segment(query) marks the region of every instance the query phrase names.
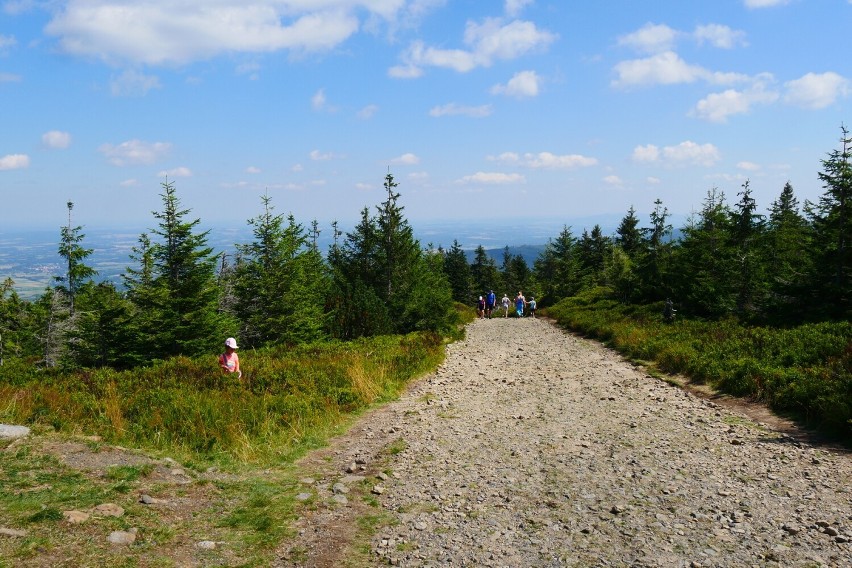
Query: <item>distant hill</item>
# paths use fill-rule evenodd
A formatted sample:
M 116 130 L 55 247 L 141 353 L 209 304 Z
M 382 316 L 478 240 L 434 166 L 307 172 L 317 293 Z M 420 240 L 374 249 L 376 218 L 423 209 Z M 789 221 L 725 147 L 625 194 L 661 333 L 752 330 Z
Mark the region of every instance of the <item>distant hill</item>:
M 521 245 L 508 247 L 511 256 L 521 255 L 524 259 L 529 267 L 532 268 L 535 261 L 544 250 L 545 245 L 541 244 L 539 245 Z M 494 259 L 499 268 L 502 264 L 505 247 L 499 248 L 485 248 L 486 253 L 490 258 Z M 464 250 L 469 263 L 474 262 L 475 250 Z

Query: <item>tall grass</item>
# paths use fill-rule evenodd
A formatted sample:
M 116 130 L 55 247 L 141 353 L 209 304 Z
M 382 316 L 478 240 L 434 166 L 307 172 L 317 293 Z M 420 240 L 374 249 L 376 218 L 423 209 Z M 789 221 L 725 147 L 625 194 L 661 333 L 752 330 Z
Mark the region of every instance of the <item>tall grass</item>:
M 111 443 L 213 458 L 218 455 L 243 460 L 288 460 L 306 449 L 317 446 L 327 434 L 340 426 L 350 415 L 376 403 L 395 398 L 409 380 L 435 367 L 443 359 L 443 338 L 433 334 L 418 333 L 404 336 L 379 337 L 349 342 L 320 343 L 291 348 L 279 347 L 241 353 L 243 380 L 220 373 L 215 355 L 194 359 L 179 357 L 127 372 L 104 369 L 67 373 L 39 370 L 25 365 L 0 367 L 0 421 L 51 427 L 63 431 L 77 431 L 99 435 Z
M 790 414 L 826 434 L 852 442 L 852 322 L 826 322 L 789 328 L 755 327 L 742 325 L 734 318 L 712 321 L 680 319 L 669 325 L 662 321 L 662 303 L 642 307 L 622 305 L 606 298 L 605 291 L 595 290 L 578 297 L 566 299 L 545 311 L 563 326 L 602 340 L 630 358 L 651 363 L 664 372 L 682 374 L 711 385 L 722 392 L 763 401 L 777 411 Z

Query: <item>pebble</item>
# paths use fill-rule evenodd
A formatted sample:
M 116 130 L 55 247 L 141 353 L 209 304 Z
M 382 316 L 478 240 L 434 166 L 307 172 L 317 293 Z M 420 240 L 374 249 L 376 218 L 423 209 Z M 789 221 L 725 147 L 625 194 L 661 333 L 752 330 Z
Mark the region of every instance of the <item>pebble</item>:
M 114 531 L 110 533 L 107 539 L 109 543 L 120 545 L 129 545 L 135 542 L 137 535 L 138 529 L 132 528 L 127 531 Z
M 656 379 L 597 343 L 576 337 L 536 319 L 480 319 L 467 327 L 466 339 L 448 346 L 446 360 L 435 374 L 422 380 L 397 402 L 391 424 L 373 424 L 373 430 L 395 428 L 394 438 L 404 440 L 407 448 L 381 467 L 397 474 L 373 488 L 393 524 L 375 535 L 370 546 L 385 564 L 403 566 L 661 566 L 762 565 L 758 556 L 768 551 L 780 565 L 809 565 L 814 557 L 833 559 L 828 564 L 852 566 L 852 549 L 842 527 L 830 522 L 818 530 L 805 528 L 832 518 L 831 511 L 852 511 L 852 471 L 851 456 L 831 453 L 785 437 L 766 426 Z M 401 550 L 387 542 L 408 542 Z
M 381 483 L 369 485 L 388 522 L 376 530 L 369 543 L 376 565 L 412 567 L 629 566 L 676 566 L 697 568 L 719 566 L 852 566 L 852 456 L 809 445 L 806 441 L 780 432 L 722 404 L 697 397 L 648 374 L 600 344 L 562 331 L 544 320 L 495 318 L 475 321 L 466 328 L 465 339 L 446 346 L 446 358 L 436 372 L 417 381 L 400 399 L 366 418 L 349 445 L 340 446 L 328 478 L 339 472 L 362 473 Z M 356 507 L 331 507 L 323 530 L 304 523 L 292 550 L 323 551 L 350 519 Z M 347 483 L 318 482 L 318 502 L 334 503 L 348 492 Z M 404 449 L 389 454 L 382 449 L 404 441 Z M 309 559 L 274 566 L 314 566 Z M 363 482 L 351 489 L 359 494 L 365 490 Z

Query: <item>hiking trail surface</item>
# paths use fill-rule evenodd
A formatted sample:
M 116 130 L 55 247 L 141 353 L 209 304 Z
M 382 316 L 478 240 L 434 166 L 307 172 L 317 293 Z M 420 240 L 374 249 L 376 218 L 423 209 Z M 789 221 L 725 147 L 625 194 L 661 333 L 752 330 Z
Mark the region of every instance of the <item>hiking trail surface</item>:
M 572 335 L 542 319 L 505 319 L 501 317 L 470 323 L 465 340 L 447 346 L 447 359 L 436 372 L 416 382 L 402 398 L 362 417 L 348 433 L 302 459 L 304 496 L 312 502 L 297 522 L 298 535 L 277 553 L 276 567 L 391 565 L 404 566 L 532 567 L 591 566 L 852 566 L 852 456 L 842 449 L 812 443 L 776 418 L 771 426 L 736 407 L 696 395 L 651 376 L 598 343 Z

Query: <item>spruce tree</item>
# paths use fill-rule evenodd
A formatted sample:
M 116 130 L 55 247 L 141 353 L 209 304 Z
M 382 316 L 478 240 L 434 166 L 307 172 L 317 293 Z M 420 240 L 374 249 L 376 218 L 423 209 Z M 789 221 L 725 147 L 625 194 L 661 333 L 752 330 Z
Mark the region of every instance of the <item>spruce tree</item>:
M 745 317 L 759 316 L 764 302 L 767 285 L 765 275 L 764 259 L 765 217 L 757 212 L 757 205 L 751 194 L 750 184 L 748 180 L 742 184 L 742 191 L 738 194 L 740 198 L 731 214 L 731 245 L 734 265 L 731 272 L 736 293 L 736 304 L 738 315 Z
M 840 148 L 834 150 L 822 161 L 823 171 L 818 174 L 825 191 L 816 205 L 806 204 L 806 210 L 813 227 L 813 254 L 814 260 L 812 278 L 815 304 L 823 307 L 826 316 L 834 318 L 849 318 L 852 314 L 852 232 L 852 141 L 846 126 L 841 126 Z
M 68 201 L 66 205 L 68 210 L 68 223 L 60 229 L 59 255 L 65 260 L 66 270 L 65 276 L 56 279 L 65 283 L 64 289 L 68 298 L 70 316 L 73 317 L 75 309 L 75 297 L 80 287 L 98 273 L 95 269 L 85 264 L 85 260 L 92 254 L 93 250 L 85 248 L 80 244 L 86 235 L 81 233 L 82 226 L 72 226 L 72 218 L 71 213 L 74 206 L 73 202 Z
M 322 312 L 325 297 L 324 270 L 315 250 L 309 247 L 307 235 L 291 214 L 287 218 L 275 213 L 269 196 L 262 196 L 263 213 L 248 222 L 253 228 L 254 242 L 238 247 L 242 260 L 235 269 L 235 311 L 242 323 L 241 336 L 247 346 L 259 346 L 281 342 L 293 344 L 322 338 L 323 321 Z
M 766 256 L 769 289 L 767 313 L 779 322 L 790 321 L 800 318 L 804 314 L 807 278 L 811 273 L 811 257 L 809 253 L 811 233 L 807 220 L 802 216 L 792 185 L 788 181 L 784 186 L 780 195 L 771 205 L 768 218 Z
M 152 213 L 159 222 L 157 228 L 151 232 L 160 238 L 151 245 L 150 254 L 153 271 L 151 285 L 155 293 L 145 295 L 152 303 L 153 344 L 149 346 L 150 352 L 165 355 L 196 355 L 218 348 L 223 330 L 218 312 L 218 292 L 215 275 L 216 257 L 207 243 L 208 231 L 196 232 L 201 220 L 186 221 L 185 217 L 191 212 L 187 209 L 182 209 L 173 182 L 162 182 L 162 192 L 163 211 Z
M 616 231 L 615 244 L 621 247 L 622 251 L 635 262 L 641 251 L 642 247 L 642 232 L 639 227 L 640 221 L 636 215 L 634 207 L 631 205 L 626 216 L 621 221 Z
M 488 292 L 499 284 L 502 280 L 495 261 L 488 254 L 482 245 L 478 245 L 474 253 L 474 259 L 470 266 L 472 287 L 472 297 L 468 300 L 468 304 L 473 303 L 481 295 L 484 297 Z
M 590 233 L 584 230 L 583 234 L 576 245 L 581 277 L 583 288 L 590 288 L 602 282 L 605 262 L 610 250 L 610 239 L 604 235 L 600 226 L 596 224 Z
M 647 301 L 658 301 L 672 296 L 675 284 L 671 278 L 670 264 L 673 247 L 671 240 L 672 227 L 668 222 L 669 214 L 667 208 L 663 206 L 661 200 L 657 199 L 654 203 L 654 208 L 650 215 L 651 226 L 642 229 L 643 247 L 638 259 L 636 271 L 639 277 L 643 298 Z
M 548 240 L 544 250 L 534 262 L 534 272 L 535 278 L 541 288 L 542 297 L 537 301 L 541 306 L 554 304 L 564 298 L 574 296 L 580 290 L 580 267 L 576 248 L 577 244 L 576 238 L 571 234 L 571 228 L 566 225 L 555 239 Z
M 467 257 L 458 240 L 454 240 L 452 247 L 444 253 L 443 270 L 446 275 L 452 290 L 452 297 L 456 302 L 469 303 L 472 295 L 471 288 L 471 277 L 470 266 L 468 262 Z
M 684 309 L 700 315 L 717 316 L 732 313 L 736 306 L 736 291 L 731 273 L 735 265 L 730 245 L 731 233 L 731 214 L 723 193 L 713 187 L 707 194 L 701 211 L 691 219 L 683 231 L 683 237 L 678 248 L 676 267 L 672 272 L 675 300 Z M 658 296 L 657 301 L 666 298 Z

